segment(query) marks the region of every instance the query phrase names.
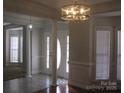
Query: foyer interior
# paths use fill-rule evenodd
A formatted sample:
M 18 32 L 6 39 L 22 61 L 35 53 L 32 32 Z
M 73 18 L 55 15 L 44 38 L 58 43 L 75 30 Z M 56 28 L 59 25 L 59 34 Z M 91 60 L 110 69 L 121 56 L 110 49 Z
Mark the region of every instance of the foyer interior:
M 88 20 L 84 21 L 65 21 L 61 20 L 61 7 L 65 5 L 72 4 L 73 0 L 4 0 L 3 3 L 3 50 L 3 71 L 4 81 L 3 85 L 4 93 L 90 93 L 84 90 L 93 85 L 97 86 L 101 86 L 101 81 L 107 82 L 115 83 L 118 90 L 122 89 L 121 88 L 121 0 L 78 0 L 79 3 L 89 5 L 91 8 L 92 15 Z M 31 23 L 32 25 L 32 29 L 28 28 Z M 92 93 L 97 93 L 96 91 Z

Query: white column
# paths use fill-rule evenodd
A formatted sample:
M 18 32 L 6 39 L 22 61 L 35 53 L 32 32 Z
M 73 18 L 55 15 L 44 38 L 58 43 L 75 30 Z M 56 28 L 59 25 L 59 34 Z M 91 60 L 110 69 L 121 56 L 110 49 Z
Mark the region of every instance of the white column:
M 32 44 L 32 31 L 29 29 L 27 29 L 26 34 L 26 57 L 27 61 L 26 59 L 27 65 L 26 63 L 27 67 L 26 66 L 27 70 L 27 77 L 32 77 L 32 59 L 31 61 L 32 57 L 32 46 L 31 48 Z
M 56 85 L 57 77 L 57 21 L 53 21 L 52 24 L 52 29 L 53 27 L 52 32 L 52 38 L 51 36 L 52 40 L 52 46 L 51 55 L 52 61 L 51 59 L 52 63 L 52 86 L 56 86 L 57 84 Z

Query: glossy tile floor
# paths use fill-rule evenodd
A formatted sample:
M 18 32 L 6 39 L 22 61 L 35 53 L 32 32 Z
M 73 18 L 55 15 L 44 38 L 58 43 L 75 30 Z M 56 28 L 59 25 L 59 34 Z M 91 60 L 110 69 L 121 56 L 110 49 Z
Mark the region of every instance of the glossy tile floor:
M 4 82 L 3 87 L 4 93 L 31 93 L 41 90 L 48 88 L 49 88 L 51 84 L 51 80 L 50 76 L 48 76 L 39 74 L 37 75 L 33 75 L 32 78 L 21 78 L 5 81 Z M 67 82 L 67 80 L 62 79 L 58 79 L 57 82 L 58 85 L 62 84 L 66 84 Z

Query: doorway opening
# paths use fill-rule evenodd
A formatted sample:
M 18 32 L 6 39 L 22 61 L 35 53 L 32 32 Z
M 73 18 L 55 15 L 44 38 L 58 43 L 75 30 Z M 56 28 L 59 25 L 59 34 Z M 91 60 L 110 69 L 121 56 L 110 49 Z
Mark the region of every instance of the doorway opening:
M 4 63 L 3 61 L 4 65 L 4 80 L 9 80 L 21 77 L 24 77 L 26 72 L 25 71 L 24 67 L 23 52 L 23 35 L 24 27 L 20 25 L 9 23 L 11 24 L 8 24 L 4 25 L 4 48 L 5 46 L 4 51 Z

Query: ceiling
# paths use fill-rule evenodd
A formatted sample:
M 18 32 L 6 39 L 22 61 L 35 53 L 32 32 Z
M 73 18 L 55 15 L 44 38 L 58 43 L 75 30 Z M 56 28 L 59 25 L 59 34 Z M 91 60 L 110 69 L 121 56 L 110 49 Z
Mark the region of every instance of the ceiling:
M 73 4 L 74 0 L 31 0 L 35 2 L 44 4 L 53 8 L 59 8 L 63 6 L 63 5 L 72 4 Z M 101 3 L 111 1 L 115 1 L 113 0 L 78 0 L 78 3 L 89 5 L 91 5 Z
M 53 19 L 57 19 L 60 20 L 60 14 L 61 16 L 60 9 L 61 7 L 65 5 L 72 4 L 73 4 L 74 0 L 4 0 L 4 11 L 9 12 L 10 12 L 28 15 L 39 17 L 49 18 Z M 108 15 L 112 16 L 112 15 L 116 16 L 120 15 L 121 5 L 121 0 L 78 0 L 79 5 L 80 4 L 91 5 L 92 9 L 92 14 L 96 14 L 101 16 L 105 15 L 104 16 Z M 112 12 L 110 13 L 108 13 L 108 12 Z M 106 14 L 105 12 L 106 12 L 107 12 Z

